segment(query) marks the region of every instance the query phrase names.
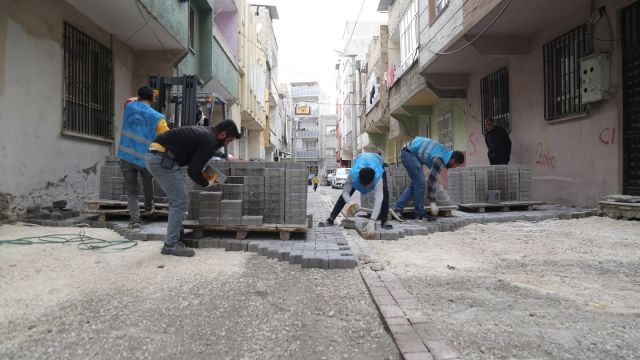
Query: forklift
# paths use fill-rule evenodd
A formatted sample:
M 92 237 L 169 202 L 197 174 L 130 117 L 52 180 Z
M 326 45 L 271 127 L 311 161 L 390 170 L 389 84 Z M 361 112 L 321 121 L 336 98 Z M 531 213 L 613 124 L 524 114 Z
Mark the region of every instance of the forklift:
M 153 106 L 155 110 L 161 113 L 165 113 L 165 109 L 171 109 L 173 106 L 173 127 L 188 126 L 196 125 L 197 121 L 196 116 L 197 109 L 207 109 L 211 115 L 210 120 L 213 115 L 214 106 L 219 105 L 221 108 L 223 119 L 227 117 L 227 107 L 225 101 L 220 98 L 214 92 L 198 92 L 197 87 L 200 81 L 197 75 L 186 75 L 175 77 L 166 77 L 153 74 L 149 76 L 149 86 L 154 90 L 154 94 L 156 101 Z

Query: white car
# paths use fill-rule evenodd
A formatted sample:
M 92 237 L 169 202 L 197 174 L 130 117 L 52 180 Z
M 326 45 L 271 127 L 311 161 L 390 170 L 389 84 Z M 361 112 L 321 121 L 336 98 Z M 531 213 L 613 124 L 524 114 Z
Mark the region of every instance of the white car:
M 333 179 L 335 175 L 334 173 L 331 173 L 326 176 L 326 184 L 328 185 L 332 185 L 333 183 Z
M 351 168 L 338 168 L 336 171 L 335 175 L 332 179 L 332 183 L 331 181 L 332 188 L 343 188 L 344 184 L 346 181 Z

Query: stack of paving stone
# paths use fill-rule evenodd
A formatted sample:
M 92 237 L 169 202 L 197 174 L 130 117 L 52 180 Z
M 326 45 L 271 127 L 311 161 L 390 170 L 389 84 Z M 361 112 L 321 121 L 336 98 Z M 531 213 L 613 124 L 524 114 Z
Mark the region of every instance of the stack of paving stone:
M 120 166 L 119 160 L 117 156 L 107 156 L 103 166 L 100 169 L 100 174 L 99 195 L 100 199 L 123 201 L 127 201 L 125 182 Z M 154 203 L 168 203 L 166 195 L 155 179 L 153 179 Z M 144 199 L 142 180 L 138 175 L 138 198 L 143 203 Z M 202 188 L 190 181 L 186 181 L 187 189 Z M 186 169 L 184 171 L 186 180 L 189 180 Z M 227 171 L 228 174 L 228 166 Z
M 204 225 L 226 225 L 305 224 L 307 220 L 307 169 L 305 163 L 267 163 L 261 162 L 227 163 L 221 162 L 213 165 L 228 176 L 225 183 L 202 190 L 193 190 L 189 192 L 190 201 L 188 219 L 198 221 Z M 217 223 L 212 217 L 219 219 Z
M 488 191 L 498 190 L 500 193 L 501 201 L 531 201 L 531 173 L 527 165 L 496 165 L 494 166 L 484 166 L 450 169 L 448 172 L 448 191 L 452 201 L 459 204 L 486 203 Z
M 307 175 L 308 173 L 306 164 L 299 162 L 287 162 L 285 170 L 285 224 L 302 224 L 306 223 L 307 197 Z

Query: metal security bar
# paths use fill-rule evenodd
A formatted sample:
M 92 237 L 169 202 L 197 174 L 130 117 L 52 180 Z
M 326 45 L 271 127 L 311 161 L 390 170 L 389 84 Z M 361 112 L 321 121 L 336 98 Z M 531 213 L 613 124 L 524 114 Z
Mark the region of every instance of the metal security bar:
M 64 87 L 63 134 L 73 135 L 108 140 L 113 140 L 112 56 L 111 50 L 69 24 L 64 22 Z
M 637 81 L 640 77 L 640 2 L 635 2 L 622 10 L 621 15 L 622 36 L 623 112 L 623 194 L 640 196 L 640 81 Z
M 482 114 L 483 123 L 482 125 L 482 132 L 485 133 L 484 120 L 489 118 L 493 118 L 498 126 L 502 127 L 510 132 L 510 121 L 511 119 L 509 101 L 509 80 L 507 68 L 504 67 L 482 79 L 481 80 L 481 92 Z
M 588 46 L 591 42 L 587 26 L 582 25 L 543 45 L 545 105 L 545 120 L 553 120 L 586 112 L 586 106 L 581 103 L 580 80 L 580 59 L 587 54 Z

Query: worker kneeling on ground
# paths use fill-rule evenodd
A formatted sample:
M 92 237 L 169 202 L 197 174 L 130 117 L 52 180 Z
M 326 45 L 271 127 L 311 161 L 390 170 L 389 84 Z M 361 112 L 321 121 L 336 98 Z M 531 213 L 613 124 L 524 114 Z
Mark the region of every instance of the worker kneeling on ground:
M 203 170 L 208 162 L 220 148 L 224 147 L 241 136 L 235 123 L 231 120 L 225 120 L 214 127 L 205 127 L 193 126 L 176 128 L 159 135 L 151 145 L 145 157 L 146 167 L 166 193 L 169 203 L 167 233 L 161 253 L 166 255 L 185 256 L 194 256 L 194 250 L 185 247 L 184 243 L 180 241 L 180 230 L 188 205 L 188 199 L 182 167 L 188 166 L 188 175 L 197 184 L 204 187 L 213 185 L 214 179 L 209 180 L 203 175 Z
M 354 161 L 352 168 L 345 182 L 343 191 L 336 203 L 329 217 L 324 224 L 322 222 L 319 226 L 329 225 L 333 225 L 336 218 L 347 202 L 349 201 L 357 189 L 362 195 L 374 191 L 374 204 L 369 221 L 365 227 L 363 233 L 367 238 L 371 238 L 375 231 L 375 221 L 379 218 L 381 222 L 381 226 L 386 229 L 390 229 L 393 227 L 388 223 L 389 201 L 389 194 L 383 160 L 380 155 L 372 153 L 364 153 L 357 156 Z
M 435 217 L 430 215 L 425 212 L 424 204 L 425 188 L 425 175 L 421 167 L 426 166 L 431 170 L 426 185 L 428 189 L 428 196 L 432 204 L 432 209 L 437 207 L 435 206 L 436 196 L 436 184 L 438 180 L 438 176 L 442 168 L 456 168 L 464 163 L 464 154 L 459 151 L 453 151 L 429 138 L 421 137 L 415 137 L 413 140 L 404 145 L 401 152 L 401 160 L 411 180 L 411 184 L 403 192 L 392 210 L 395 217 L 402 220 L 402 211 L 410 199 L 414 199 L 416 220 L 419 222 L 426 221 L 434 221 Z

